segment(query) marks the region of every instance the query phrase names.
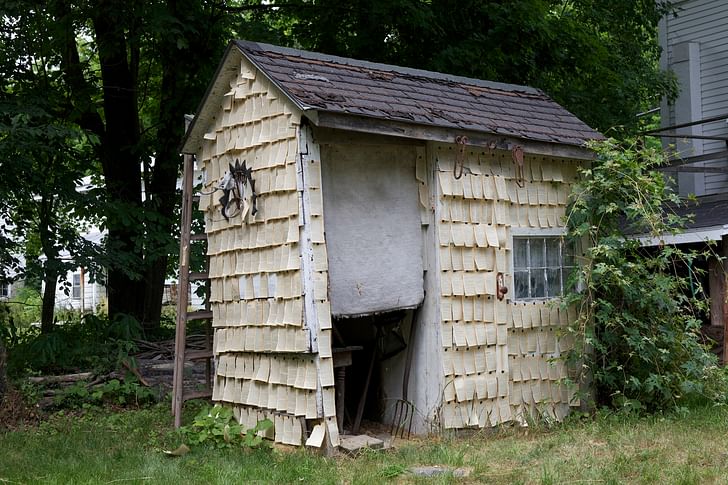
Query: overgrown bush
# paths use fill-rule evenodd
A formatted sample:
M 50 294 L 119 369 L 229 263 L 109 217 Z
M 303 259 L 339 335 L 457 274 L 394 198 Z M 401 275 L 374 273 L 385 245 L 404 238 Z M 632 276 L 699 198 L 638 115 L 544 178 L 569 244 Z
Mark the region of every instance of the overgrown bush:
M 661 151 L 609 140 L 591 145 L 597 156 L 591 165 L 582 169 L 580 180 L 573 191 L 568 212 L 568 239 L 583 250 L 579 268 L 572 274 L 573 291 L 566 296 L 564 304 L 577 306 L 579 317 L 570 330 L 580 338 L 568 358 L 583 372 L 592 375 L 597 404 L 636 410 L 653 411 L 675 406 L 693 399 L 725 399 L 725 377 L 715 366 L 715 358 L 700 341 L 701 317 L 707 313 L 707 299 L 696 283 L 700 276 L 693 263 L 699 259 L 710 257 L 710 251 L 694 252 L 659 243 L 660 236 L 680 231 L 685 221 L 668 209 L 681 203 L 663 175 L 654 169 L 666 161 Z M 645 249 L 637 238 L 624 234 L 648 236 L 659 242 L 656 246 Z
M 135 348 L 134 339 L 141 337 L 141 325 L 130 316 L 120 315 L 111 320 L 102 316 L 74 314 L 56 326 L 53 331 L 45 334 L 40 333 L 40 329 L 36 327 L 15 330 L 15 334 L 8 345 L 9 355 L 8 369 L 10 373 L 15 375 L 28 371 L 39 371 L 45 373 L 55 373 L 75 370 L 80 368 L 101 371 L 115 369 Z
M 19 288 L 16 293 L 7 303 L 7 308 L 9 312 L 8 318 L 11 318 L 14 327 L 21 330 L 29 328 L 33 324 L 40 322 L 42 300 L 38 289 L 26 285 Z

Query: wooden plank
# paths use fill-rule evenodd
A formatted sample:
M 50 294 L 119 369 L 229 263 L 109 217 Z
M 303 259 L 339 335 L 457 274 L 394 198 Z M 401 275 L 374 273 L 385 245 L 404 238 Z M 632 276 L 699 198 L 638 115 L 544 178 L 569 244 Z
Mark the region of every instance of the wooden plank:
M 590 160 L 594 158 L 594 153 L 586 148 L 581 146 L 536 141 L 494 134 L 490 134 L 457 128 L 450 129 L 388 120 L 384 120 L 331 113 L 319 112 L 317 117 L 319 121 L 314 121 L 319 127 L 399 137 L 433 141 L 454 144 L 456 135 L 466 135 L 469 141 L 468 145 L 475 147 L 492 148 L 509 151 L 515 146 L 520 146 L 526 153 L 561 158 L 567 158 L 581 160 Z
M 207 272 L 191 272 L 189 278 L 190 281 L 196 281 L 205 280 L 209 279 L 209 273 Z
M 332 362 L 323 362 L 319 354 L 318 341 L 318 335 L 320 327 L 315 298 L 314 259 L 312 236 L 311 193 L 310 185 L 312 176 L 311 162 L 321 163 L 320 150 L 318 143 L 314 139 L 311 127 L 308 123 L 302 123 L 297 132 L 298 142 L 298 162 L 296 184 L 301 197 L 299 200 L 300 214 L 303 220 L 303 226 L 301 227 L 299 244 L 302 258 L 301 271 L 303 278 L 304 304 L 304 326 L 309 330 L 309 350 L 315 354 L 315 363 L 317 376 L 315 393 L 317 416 L 323 419 L 323 389 L 321 383 L 322 365 L 332 365 Z M 324 445 L 324 450 L 330 450 L 339 444 L 331 442 L 331 437 L 328 433 Z
M 185 353 L 186 360 L 191 361 L 209 359 L 213 357 L 213 352 L 210 348 L 205 350 L 189 351 Z
M 351 145 L 374 145 L 379 146 L 384 145 L 407 146 L 426 146 L 425 140 L 419 140 L 394 136 L 380 135 L 327 128 L 317 128 L 314 131 L 315 140 L 321 145 L 333 144 L 350 146 Z
M 722 313 L 724 334 L 723 339 L 723 363 L 724 365 L 728 364 L 728 258 L 728 236 L 723 236 L 721 243 L 721 250 L 720 254 L 723 258 L 721 262 L 723 272 L 722 275 L 722 293 L 720 296 L 720 300 L 722 304 Z
M 28 378 L 29 382 L 37 384 L 51 384 L 65 382 L 75 382 L 85 380 L 89 380 L 95 375 L 91 372 L 84 372 L 82 373 L 77 373 L 64 375 L 44 376 L 32 376 Z
M 189 285 L 189 260 L 190 250 L 191 220 L 194 160 L 193 156 L 185 155 L 183 159 L 183 181 L 182 185 L 183 199 L 181 215 L 180 236 L 180 242 L 179 289 L 176 310 L 177 315 L 175 335 L 175 354 L 174 365 L 172 410 L 175 428 L 179 428 L 181 424 L 183 397 L 183 389 L 186 335 L 186 325 L 188 317 L 187 311 L 189 295 L 187 290 Z
M 212 397 L 212 389 L 204 389 L 206 390 L 194 391 L 188 391 L 183 394 L 183 401 L 195 399 L 208 399 Z
M 213 312 L 206 310 L 199 310 L 195 311 L 186 313 L 186 320 L 189 321 L 197 320 L 210 319 L 213 317 Z
M 710 304 L 710 326 L 723 327 L 723 306 L 722 297 L 724 290 L 725 279 L 723 273 L 723 266 L 721 262 L 718 258 L 711 258 L 709 261 L 709 282 Z
M 193 241 L 207 241 L 207 235 L 206 233 L 203 233 L 199 234 L 193 234 L 190 236 L 190 240 Z

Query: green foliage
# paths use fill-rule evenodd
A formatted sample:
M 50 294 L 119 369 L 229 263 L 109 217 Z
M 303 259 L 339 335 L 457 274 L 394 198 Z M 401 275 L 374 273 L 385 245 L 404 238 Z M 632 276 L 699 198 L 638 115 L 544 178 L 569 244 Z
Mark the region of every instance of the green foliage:
M 130 405 L 137 406 L 154 402 L 155 398 L 154 392 L 129 376 L 122 381 L 115 379 L 90 387 L 88 382 L 82 381 L 77 382 L 72 385 L 62 389 L 54 398 L 54 406 L 62 408 L 85 408 L 107 404 L 126 406 Z
M 451 440 L 435 437 L 423 438 L 400 444 L 384 453 L 363 453 L 355 459 L 344 457 L 328 458 L 304 448 L 288 451 L 246 450 L 235 446 L 226 450 L 204 445 L 183 456 L 171 458 L 160 451 L 175 448 L 179 442 L 179 434 L 171 430 L 168 404 L 116 412 L 112 409 L 93 408 L 81 411 L 55 413 L 38 426 L 26 426 L 0 433 L 0 478 L 7 483 L 105 483 L 121 480 L 146 483 L 275 484 L 309 483 L 314 484 L 442 483 L 538 484 L 547 469 L 555 483 L 723 483 L 728 475 L 728 440 L 728 408 L 709 407 L 692 409 L 682 416 L 674 413 L 645 417 L 598 413 L 594 418 L 545 431 L 517 428 L 503 428 L 494 433 L 470 433 Z M 429 478 L 415 477 L 406 471 L 411 467 L 425 465 L 465 466 L 472 471 L 467 479 L 447 475 Z M 447 456 L 463 457 L 463 461 L 447 462 Z M 187 413 L 192 407 L 185 406 L 185 418 L 192 419 Z
M 110 0 L 103 3 L 15 0 L 3 3 L 4 20 L 0 29 L 0 167 L 4 175 L 0 188 L 0 221 L 31 221 L 13 226 L 20 232 L 12 237 L 0 229 L 0 267 L 19 270 L 19 254 L 26 250 L 32 271 L 53 283 L 72 261 L 57 255 L 68 250 L 74 264 L 92 271 L 103 265 L 108 279 L 110 313 L 129 313 L 151 328 L 159 321 L 158 291 L 176 251 L 178 193 L 174 189 L 181 162 L 176 149 L 182 136 L 182 115 L 193 112 L 211 77 L 226 42 L 234 36 L 370 60 L 539 87 L 593 126 L 604 130 L 615 125 L 634 125 L 636 113 L 654 105 L 659 96 L 675 94 L 675 81 L 658 69 L 657 20 L 670 8 L 669 1 L 475 0 L 318 0 L 207 2 L 191 0 L 135 2 Z M 79 221 L 96 221 L 109 231 L 103 250 L 78 237 Z M 73 190 L 80 177 L 93 175 L 99 186 L 84 193 Z M 46 330 L 52 325 L 52 304 L 42 313 Z M 46 257 L 44 264 L 35 264 L 41 251 Z
M 438 71 L 496 81 L 530 85 L 542 89 L 590 125 L 603 131 L 617 125 L 635 126 L 637 113 L 655 106 L 663 95 L 674 96 L 677 88 L 673 76 L 660 71 L 658 64 L 660 51 L 657 39 L 657 23 L 662 15 L 671 11 L 670 1 L 638 0 L 579 0 L 430 0 L 356 0 L 345 2 L 333 0 L 287 2 L 289 7 L 269 12 L 272 18 L 284 17 L 290 25 L 289 44 L 327 53 Z
M 609 140 L 591 145 L 597 156 L 591 165 L 581 170 L 581 179 L 573 191 L 568 212 L 568 239 L 584 248 L 578 270 L 571 276 L 576 290 L 565 298 L 564 305 L 576 305 L 580 316 L 570 329 L 578 338 L 569 360 L 593 376 L 598 403 L 629 410 L 652 411 L 676 406 L 693 399 L 717 399 L 728 390 L 714 371 L 715 359 L 701 342 L 699 332 L 702 318 L 707 310 L 707 300 L 694 283 L 701 275 L 695 264 L 711 255 L 708 249 L 699 252 L 662 244 L 644 249 L 637 238 L 625 238 L 624 234 L 646 235 L 659 242 L 661 235 L 678 232 L 684 221 L 669 210 L 670 204 L 681 203 L 663 175 L 653 169 L 664 163 L 664 155 L 658 150 Z
M 18 331 L 16 329 L 26 329 L 32 325 L 40 322 L 41 304 L 41 297 L 37 289 L 28 286 L 22 286 L 13 297 L 6 302 L 7 309 L 9 313 L 7 319 L 0 318 L 0 322 L 6 323 L 6 332 Z M 0 323 L 0 333 L 4 332 L 2 323 Z
M 258 422 L 254 428 L 245 430 L 241 425 L 237 423 L 233 415 L 232 409 L 218 405 L 211 408 L 206 406 L 196 415 L 191 425 L 179 428 L 189 444 L 196 445 L 208 443 L 219 448 L 228 448 L 234 446 L 242 446 L 246 448 L 256 448 L 268 446 L 263 437 L 264 433 L 272 427 L 273 423 L 267 419 Z
M 141 327 L 138 321 L 126 315 L 117 315 L 113 320 L 89 314 L 83 316 L 75 314 L 58 326 L 51 333 L 42 333 L 34 326 L 20 334 L 9 351 L 9 372 L 16 375 L 29 371 L 40 371 L 47 373 L 70 371 L 80 368 L 104 371 L 115 369 L 136 349 L 134 339 L 141 337 Z

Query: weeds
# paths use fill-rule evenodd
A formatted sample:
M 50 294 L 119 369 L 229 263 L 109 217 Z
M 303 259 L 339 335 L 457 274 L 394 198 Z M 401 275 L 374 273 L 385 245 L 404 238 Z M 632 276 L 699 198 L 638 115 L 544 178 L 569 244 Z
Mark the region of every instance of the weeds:
M 518 433 L 476 434 L 455 439 L 419 438 L 387 452 L 366 453 L 355 459 L 348 457 L 329 459 L 303 449 L 290 451 L 246 449 L 241 446 L 218 446 L 210 439 L 194 447 L 193 452 L 181 457 L 169 458 L 160 451 L 178 446 L 181 435 L 172 430 L 169 408 L 167 404 L 137 410 L 112 413 L 107 409 L 96 408 L 56 413 L 43 425 L 0 434 L 0 482 L 99 483 L 148 477 L 147 483 L 384 483 L 460 483 L 460 478 L 444 475 L 430 481 L 409 475 L 408 468 L 422 465 L 467 466 L 473 468 L 467 483 L 511 484 L 519 483 L 723 483 L 728 475 L 728 443 L 724 438 L 728 430 L 728 409 L 721 407 L 691 408 L 685 416 L 672 413 L 647 418 L 619 413 L 598 413 L 593 419 L 574 422 L 562 427 Z M 195 405 L 185 408 L 184 421 L 192 423 L 198 410 Z M 217 427 L 225 420 L 218 417 L 210 427 Z
M 702 343 L 700 333 L 701 321 L 708 310 L 707 297 L 695 283 L 704 275 L 697 263 L 713 256 L 709 247 L 699 251 L 687 251 L 675 246 L 661 244 L 645 249 L 639 239 L 624 234 L 645 235 L 659 241 L 664 235 L 678 233 L 687 221 L 668 210 L 671 205 L 679 206 L 681 202 L 677 194 L 671 190 L 663 174 L 655 169 L 666 162 L 662 151 L 607 140 L 590 146 L 598 155 L 591 165 L 581 170 L 581 179 L 571 196 L 568 212 L 568 239 L 576 247 L 585 246 L 579 266 L 571 278 L 572 291 L 566 296 L 564 304 L 578 309 L 579 316 L 570 329 L 577 343 L 570 352 L 569 363 L 582 374 L 575 379 L 581 382 L 588 374 L 593 380 L 598 404 L 640 413 L 681 406 L 690 401 L 706 400 L 714 402 L 728 392 L 726 377 L 715 371 L 715 358 Z
M 211 408 L 203 407 L 195 417 L 191 425 L 182 427 L 180 431 L 190 445 L 210 444 L 218 448 L 228 448 L 234 446 L 242 446 L 246 448 L 255 448 L 266 447 L 269 443 L 263 440 L 262 434 L 273 427 L 273 423 L 267 419 L 258 422 L 254 428 L 245 430 L 235 419 L 230 408 L 216 405 Z
M 43 334 L 36 328 L 15 329 L 10 339 L 6 334 L 6 342 L 8 346 L 8 371 L 10 375 L 17 376 L 30 372 L 56 373 L 75 370 L 79 368 L 90 369 L 100 372 L 114 369 L 136 349 L 134 339 L 141 337 L 141 325 L 133 318 L 122 314 L 111 320 L 100 316 L 88 315 L 74 315 L 66 321 L 57 325 L 52 332 Z M 0 322 L 0 327 L 10 328 Z
M 91 406 L 99 406 L 105 404 L 111 404 L 123 406 L 130 405 L 139 406 L 153 402 L 156 396 L 152 390 L 141 385 L 131 377 L 127 377 L 123 381 L 113 379 L 90 388 L 86 381 L 79 381 L 68 387 L 61 389 L 54 399 L 55 407 L 72 408 L 87 408 Z

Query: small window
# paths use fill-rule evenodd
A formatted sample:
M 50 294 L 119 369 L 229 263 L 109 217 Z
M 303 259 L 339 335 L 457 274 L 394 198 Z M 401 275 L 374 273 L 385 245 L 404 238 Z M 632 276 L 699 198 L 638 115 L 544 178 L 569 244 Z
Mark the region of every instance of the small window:
M 561 237 L 514 237 L 514 275 L 515 299 L 545 299 L 563 296 L 570 271 L 574 266 L 573 252 Z
M 72 290 L 72 298 L 76 299 L 80 299 L 81 297 L 81 277 L 80 273 L 75 273 L 74 275 L 73 273 Z
M 7 283 L 0 283 L 0 298 L 8 298 L 10 295 L 10 285 Z

